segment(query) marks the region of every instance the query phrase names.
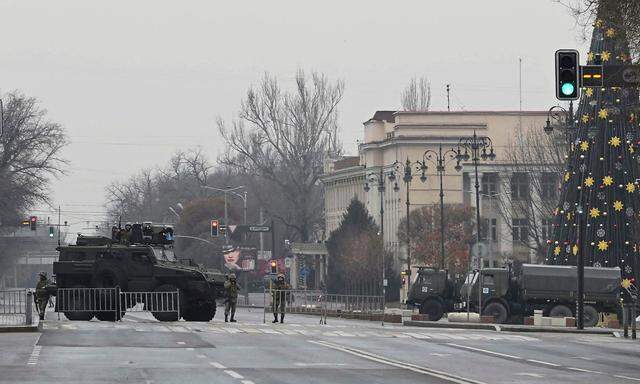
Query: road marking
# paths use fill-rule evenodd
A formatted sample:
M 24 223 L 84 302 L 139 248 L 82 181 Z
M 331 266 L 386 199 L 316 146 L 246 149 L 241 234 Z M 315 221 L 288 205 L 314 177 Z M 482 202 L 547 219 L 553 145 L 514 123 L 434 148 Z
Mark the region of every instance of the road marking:
M 500 353 L 483 349 L 466 346 L 456 344 L 452 343 L 447 343 L 447 345 L 455 347 L 460 348 L 466 349 L 478 352 L 490 354 L 492 355 L 504 357 L 517 360 L 521 360 L 522 358 L 517 356 Z
M 343 352 L 376 362 L 408 370 L 430 376 L 442 379 L 446 381 L 458 384 L 485 384 L 485 383 L 436 370 L 429 368 L 419 366 L 409 363 L 395 360 L 368 352 L 349 347 L 339 345 L 322 341 L 308 340 L 308 342 Z
M 217 362 L 210 362 L 210 366 L 211 365 L 216 368 L 221 369 L 225 369 L 227 368 L 223 365 Z
M 296 363 L 293 365 L 305 367 L 326 366 L 345 366 L 348 364 L 342 363 Z
M 191 351 L 195 350 L 193 349 L 195 348 L 189 347 L 187 348 L 186 349 L 186 350 Z
M 243 379 L 244 377 L 236 372 L 232 370 L 225 370 L 224 372 L 230 376 L 236 379 Z
M 567 369 L 575 371 L 588 373 L 603 374 L 602 372 L 585 369 L 572 367 L 567 367 Z
M 441 353 L 430 353 L 430 355 L 440 357 L 446 357 L 451 356 L 451 354 Z
M 34 345 L 32 352 L 27 362 L 28 365 L 36 365 L 38 362 L 39 358 L 42 348 L 42 346 L 36 345 Z
M 514 375 L 523 376 L 527 376 L 531 377 L 540 378 L 544 377 L 544 375 L 534 373 L 530 373 L 524 372 L 522 373 L 517 373 Z
M 639 378 L 635 378 L 621 375 L 614 375 L 614 377 L 619 378 L 630 380 L 636 381 L 640 381 L 640 379 Z
M 206 358 L 206 356 L 202 354 L 197 354 L 196 357 L 201 358 Z
M 527 361 L 539 364 L 551 366 L 558 367 L 562 366 L 561 365 L 553 363 L 542 361 L 531 359 L 527 359 Z
M 177 341 L 179 342 L 175 342 L 180 345 L 184 345 L 187 343 L 183 341 Z
M 249 380 L 242 380 L 241 383 L 244 384 L 254 384 L 254 382 Z

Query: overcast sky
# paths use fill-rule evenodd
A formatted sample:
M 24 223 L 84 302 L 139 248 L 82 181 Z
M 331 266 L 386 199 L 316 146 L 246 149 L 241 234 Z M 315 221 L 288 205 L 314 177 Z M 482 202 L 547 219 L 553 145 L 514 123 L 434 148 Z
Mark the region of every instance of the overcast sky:
M 0 93 L 17 89 L 40 100 L 52 119 L 65 126 L 72 142 L 64 152 L 70 163 L 68 174 L 53 184 L 55 205 L 62 204 L 70 220 L 79 220 L 99 210 L 104 201 L 104 186 L 114 179 L 122 179 L 144 167 L 165 164 L 174 151 L 202 146 L 214 160 L 223 147 L 215 126 L 215 117 L 234 118 L 247 87 L 257 82 L 265 71 L 275 74 L 286 88 L 291 86 L 296 69 L 325 72 L 331 79 L 343 79 L 347 88 L 339 109 L 342 137 L 347 152 L 356 153 L 356 140 L 362 137 L 362 123 L 378 109 L 398 109 L 401 90 L 411 76 L 427 75 L 433 88 L 432 110 L 446 109 L 445 84 L 451 83 L 453 110 L 518 109 L 518 57 L 523 59 L 523 108 L 545 110 L 555 103 L 553 83 L 553 52 L 559 48 L 586 48 L 567 9 L 551 0 L 525 0 L 309 1 L 126 1 L 0 0 Z

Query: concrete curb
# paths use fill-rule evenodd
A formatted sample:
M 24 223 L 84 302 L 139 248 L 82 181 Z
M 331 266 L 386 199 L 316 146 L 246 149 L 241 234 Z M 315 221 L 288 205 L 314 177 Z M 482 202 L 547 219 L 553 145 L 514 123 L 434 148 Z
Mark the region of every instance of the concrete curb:
M 0 326 L 0 333 L 7 333 L 28 332 L 39 332 L 41 327 L 38 325 L 33 324 L 35 325 L 12 326 Z
M 466 329 L 485 330 L 490 330 L 500 332 L 534 332 L 557 333 L 589 334 L 610 335 L 614 335 L 618 330 L 602 328 L 595 328 L 580 330 L 574 328 L 554 327 L 548 327 L 530 326 L 506 324 L 502 325 L 494 324 L 468 323 L 454 323 L 444 322 L 422 321 L 406 321 L 402 324 L 405 326 L 410 326 L 432 328 Z

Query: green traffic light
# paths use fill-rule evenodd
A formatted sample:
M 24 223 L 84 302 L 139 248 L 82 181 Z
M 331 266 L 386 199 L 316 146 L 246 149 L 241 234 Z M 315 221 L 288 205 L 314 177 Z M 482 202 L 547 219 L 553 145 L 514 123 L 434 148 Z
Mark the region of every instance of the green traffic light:
M 564 83 L 561 88 L 561 92 L 566 96 L 569 96 L 573 94 L 575 90 L 575 86 L 571 83 Z

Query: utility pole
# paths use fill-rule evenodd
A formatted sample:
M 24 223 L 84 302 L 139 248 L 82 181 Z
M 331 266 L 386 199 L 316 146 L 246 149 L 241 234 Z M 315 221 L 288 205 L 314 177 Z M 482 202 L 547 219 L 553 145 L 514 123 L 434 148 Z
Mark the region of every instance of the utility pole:
M 450 111 L 450 84 L 448 84 L 446 85 L 447 99 L 447 111 Z
M 59 204 L 58 209 L 58 246 L 62 245 L 61 244 L 60 227 L 61 229 L 61 209 Z

